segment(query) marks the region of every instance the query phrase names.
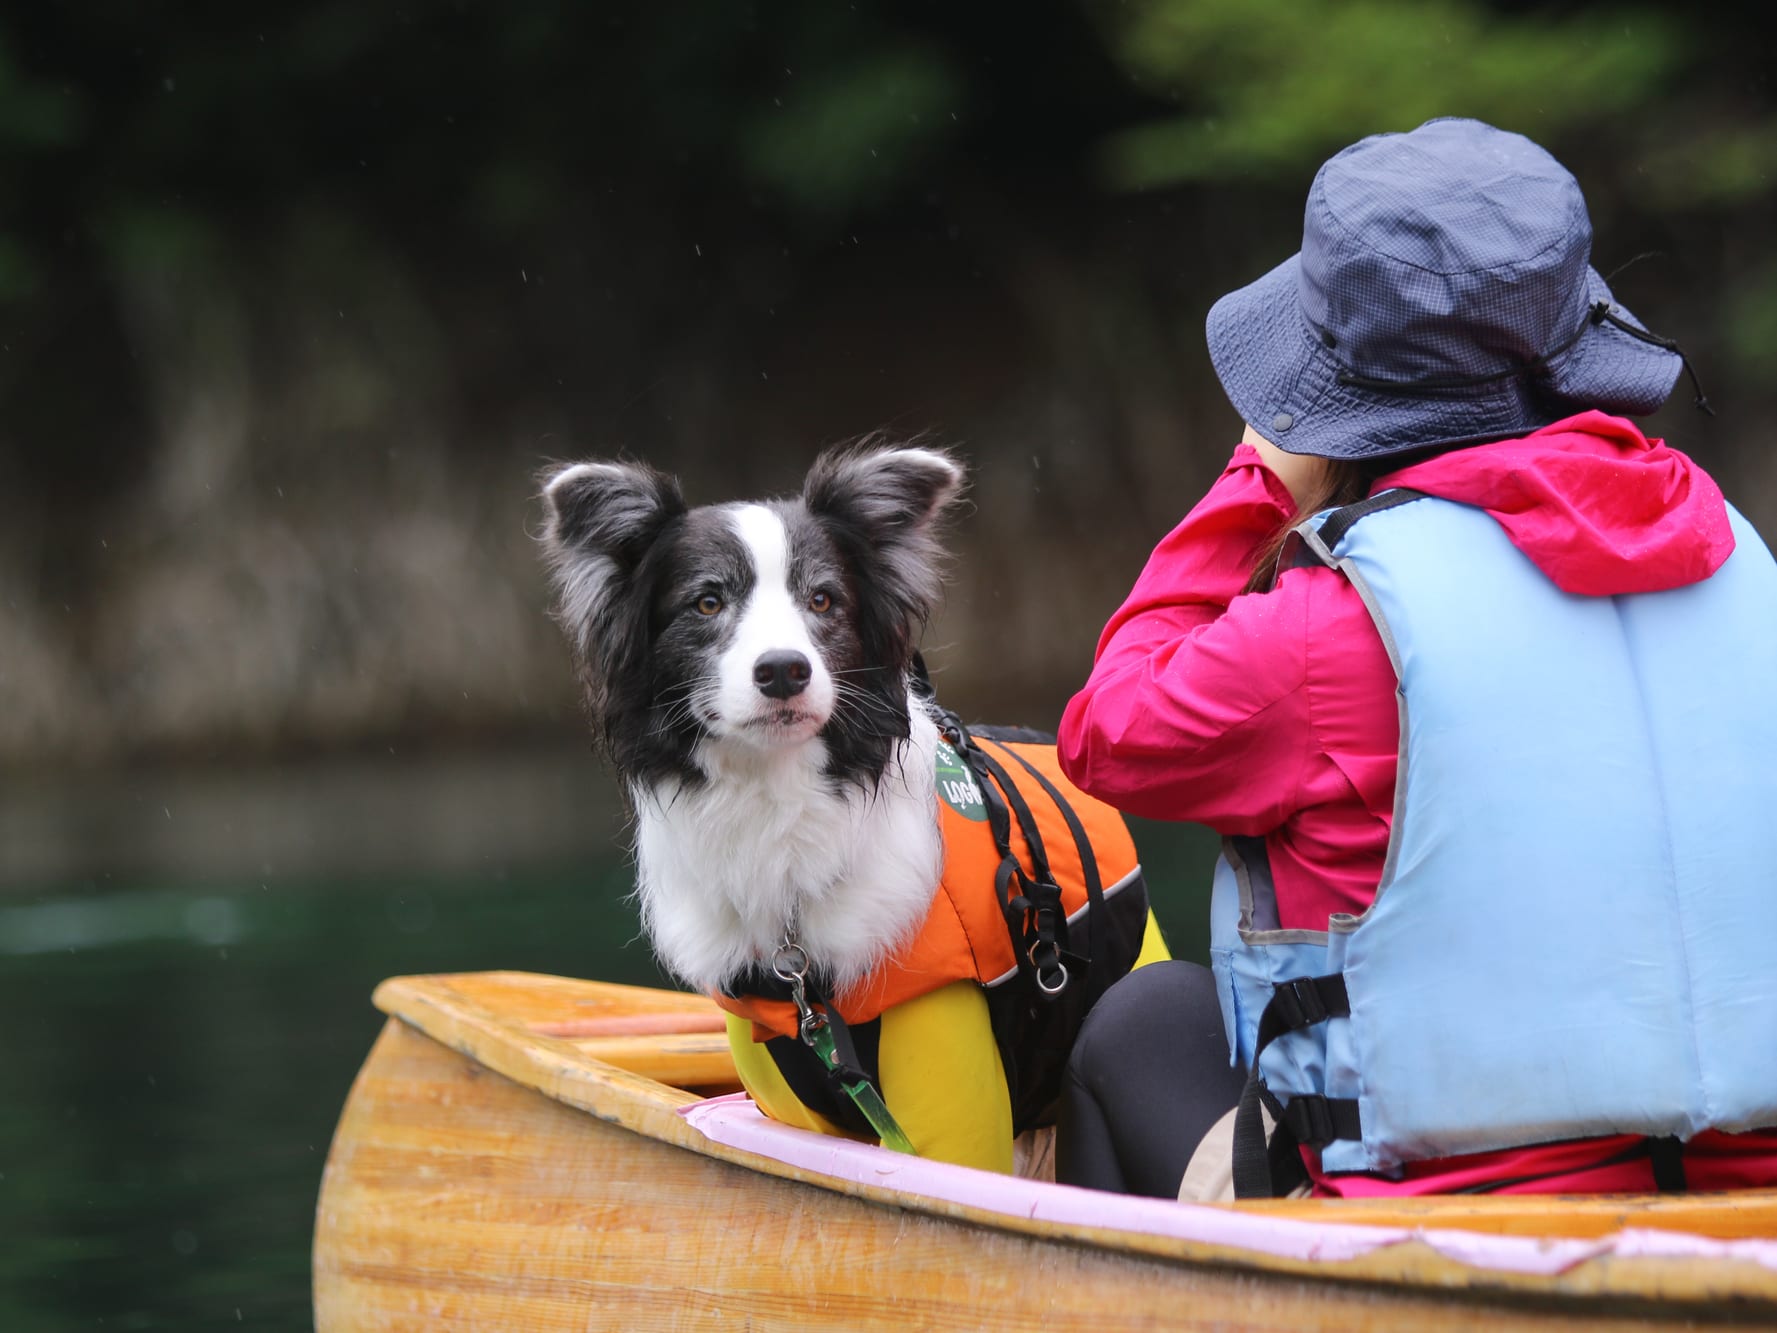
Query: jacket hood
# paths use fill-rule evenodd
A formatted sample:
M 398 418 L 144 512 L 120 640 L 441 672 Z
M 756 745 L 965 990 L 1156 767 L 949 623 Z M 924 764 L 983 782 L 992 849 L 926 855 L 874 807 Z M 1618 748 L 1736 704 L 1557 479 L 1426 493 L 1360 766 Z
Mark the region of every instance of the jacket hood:
M 1631 421 L 1594 410 L 1549 425 L 1525 437 L 1460 449 L 1402 468 L 1379 479 L 1374 489 L 1400 485 L 1487 510 L 1503 527 L 1513 542 L 1564 591 L 1586 596 L 1661 591 L 1707 579 L 1735 547 L 1725 501 L 1715 481 L 1686 455 L 1642 434 Z

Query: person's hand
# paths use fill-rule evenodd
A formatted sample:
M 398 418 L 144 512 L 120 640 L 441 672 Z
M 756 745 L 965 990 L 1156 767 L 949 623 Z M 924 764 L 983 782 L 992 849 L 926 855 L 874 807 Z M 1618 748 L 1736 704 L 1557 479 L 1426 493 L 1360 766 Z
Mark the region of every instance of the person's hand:
M 1258 434 L 1251 424 L 1246 424 L 1241 441 L 1253 447 L 1266 467 L 1280 480 L 1289 491 L 1298 511 L 1302 508 L 1304 498 L 1320 479 L 1325 470 L 1326 461 L 1319 456 L 1289 453 L 1279 448 Z

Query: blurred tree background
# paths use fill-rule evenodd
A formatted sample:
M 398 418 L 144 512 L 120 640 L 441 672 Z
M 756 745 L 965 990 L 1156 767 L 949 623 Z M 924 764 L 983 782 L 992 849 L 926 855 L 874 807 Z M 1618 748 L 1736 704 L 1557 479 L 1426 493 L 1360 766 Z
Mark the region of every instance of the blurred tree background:
M 1765 531 L 1777 531 L 1777 476 L 1769 443 L 1777 319 L 1771 47 L 1746 0 L 1700 8 L 1504 0 L 1166 0 L 981 6 L 878 0 L 640 4 L 445 0 L 165 5 L 72 0 L 13 8 L 0 27 L 0 764 L 14 768 L 535 738 L 579 725 L 532 549 L 534 472 L 545 460 L 624 451 L 681 472 L 694 501 L 792 488 L 818 446 L 874 428 L 933 431 L 973 464 L 975 510 L 959 527 L 957 581 L 927 644 L 963 711 L 1049 724 L 1087 667 L 1096 632 L 1154 542 L 1220 467 L 1238 431 L 1201 349 L 1206 307 L 1295 249 L 1307 182 L 1323 157 L 1364 134 L 1466 113 L 1530 134 L 1576 171 L 1595 213 L 1597 263 L 1630 309 L 1686 345 L 1721 415 L 1709 421 L 1675 399 L 1649 427 L 1699 456 Z
M 330 1130 L 378 1023 L 369 990 L 391 974 L 503 967 L 658 983 L 637 931 L 617 798 L 591 759 L 534 547 L 536 473 L 547 461 L 622 452 L 680 473 L 694 502 L 793 489 L 819 447 L 875 429 L 930 433 L 970 461 L 975 505 L 957 526 L 952 590 L 925 643 L 946 701 L 966 716 L 1051 727 L 1145 555 L 1219 471 L 1240 430 L 1210 371 L 1201 330 L 1210 303 L 1292 253 L 1316 165 L 1362 135 L 1464 113 L 1530 134 L 1575 170 L 1594 210 L 1597 264 L 1626 306 L 1687 349 L 1721 415 L 1700 417 L 1682 392 L 1647 424 L 1709 465 L 1754 522 L 1776 535 L 1777 106 L 1770 39 L 1751 0 L 1677 9 L 1613 0 L 1033 0 L 1020 6 L 825 0 L 695 2 L 42 0 L 0 14 L 0 1012 L 0 1329 L 308 1327 L 308 1238 Z M 1210 839 L 1189 826 L 1140 825 L 1136 836 L 1174 952 L 1201 958 Z

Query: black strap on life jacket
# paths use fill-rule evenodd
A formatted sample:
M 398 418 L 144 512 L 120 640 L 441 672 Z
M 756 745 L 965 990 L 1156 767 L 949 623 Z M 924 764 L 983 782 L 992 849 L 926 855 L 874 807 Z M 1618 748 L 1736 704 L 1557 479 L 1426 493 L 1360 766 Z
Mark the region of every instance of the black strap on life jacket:
M 1361 1139 L 1361 1121 L 1356 1100 L 1330 1098 L 1317 1094 L 1298 1094 L 1283 1104 L 1267 1087 L 1259 1066 L 1259 1057 L 1275 1039 L 1336 1017 L 1349 1017 L 1350 1007 L 1343 975 L 1295 978 L 1278 983 L 1261 1016 L 1249 1076 L 1236 1111 L 1233 1154 L 1233 1180 L 1236 1199 L 1275 1197 L 1290 1190 L 1304 1174 L 1296 1146 L 1318 1147 L 1337 1139 Z M 1267 1142 L 1262 1109 L 1270 1111 L 1278 1130 Z
M 1061 812 L 1075 840 L 1088 897 L 1088 946 L 1083 958 L 1090 975 L 1093 958 L 1103 958 L 1103 889 L 1096 857 L 1081 821 L 1059 790 L 1004 742 L 1054 743 L 1052 736 L 1023 729 L 966 726 L 955 713 L 938 706 L 922 656 L 914 655 L 913 689 L 934 704 L 942 735 L 975 776 L 987 812 L 989 829 L 1000 859 L 995 874 L 995 893 L 1007 922 L 1021 979 L 1030 983 L 1033 994 L 1051 1000 L 1066 991 L 1073 975 L 1063 958 L 1069 951 L 1067 913 L 1034 814 L 1001 758 L 1009 758 L 1032 777 Z M 1014 818 L 1023 836 L 1031 865 L 1028 873 L 1011 847 L 1010 830 Z M 1082 978 L 1092 1000 L 1109 984 L 1109 978 Z
M 1330 512 L 1315 531 L 1321 543 L 1330 553 L 1355 524 L 1369 515 L 1428 497 L 1425 492 L 1405 487 L 1395 487 L 1374 494 Z M 1292 568 L 1325 563 L 1316 550 L 1298 537 L 1293 537 L 1283 565 Z
M 1017 762 L 1043 790 L 1061 814 L 1073 837 L 1081 864 L 1083 886 L 1087 897 L 1088 967 L 1085 981 L 1089 1002 L 1094 1004 L 1112 980 L 1103 964 L 1107 956 L 1104 941 L 1108 926 L 1104 903 L 1102 876 L 1088 835 L 1078 815 L 1063 795 L 1046 776 L 1017 751 L 1007 748 L 1003 751 Z
M 1675 1136 L 1645 1139 L 1657 1190 L 1662 1193 L 1685 1192 L 1688 1186 L 1682 1155 L 1682 1142 Z
M 1147 888 L 1138 875 L 1107 900 L 1102 869 L 1082 818 L 1055 783 L 1015 748 L 1017 744 L 1054 745 L 1053 734 L 1021 727 L 965 725 L 955 713 L 937 705 L 923 662 L 915 656 L 912 689 L 932 704 L 943 736 L 976 778 L 997 856 L 993 887 L 1010 936 L 1017 971 L 1008 981 L 987 988 L 990 1016 L 1012 1095 L 1015 1130 L 1051 1123 L 1069 1052 L 1087 1013 L 1109 986 L 1131 968 L 1140 951 L 1148 915 Z M 1041 791 L 1061 815 L 1075 844 L 1086 900 L 1084 931 L 1070 930 L 1065 903 L 1026 792 Z M 1012 848 L 1011 831 L 1015 821 L 1027 847 L 1028 868 Z
M 1068 925 L 1060 888 L 1051 869 L 1034 814 L 1005 767 L 957 722 L 946 729 L 946 736 L 975 774 L 990 814 L 990 824 L 1000 858 L 995 874 L 995 888 L 1011 933 L 1019 968 L 1031 970 L 1043 994 L 1059 994 L 1069 982 L 1069 972 L 1061 955 L 1068 945 Z M 1008 808 L 1017 820 L 1029 853 L 1031 869 L 1029 874 L 1010 848 Z M 1002 814 L 997 820 L 992 817 L 996 805 Z

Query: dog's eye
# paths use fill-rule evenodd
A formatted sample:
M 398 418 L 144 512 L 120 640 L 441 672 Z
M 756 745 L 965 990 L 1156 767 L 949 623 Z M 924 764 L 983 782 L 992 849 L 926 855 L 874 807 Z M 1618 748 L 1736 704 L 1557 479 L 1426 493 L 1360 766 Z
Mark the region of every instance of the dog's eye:
M 705 616 L 713 616 L 722 610 L 724 604 L 719 596 L 712 593 L 706 593 L 697 599 L 695 607 L 699 614 Z
M 808 608 L 817 614 L 825 614 L 833 608 L 833 599 L 826 591 L 817 591 L 808 600 Z

